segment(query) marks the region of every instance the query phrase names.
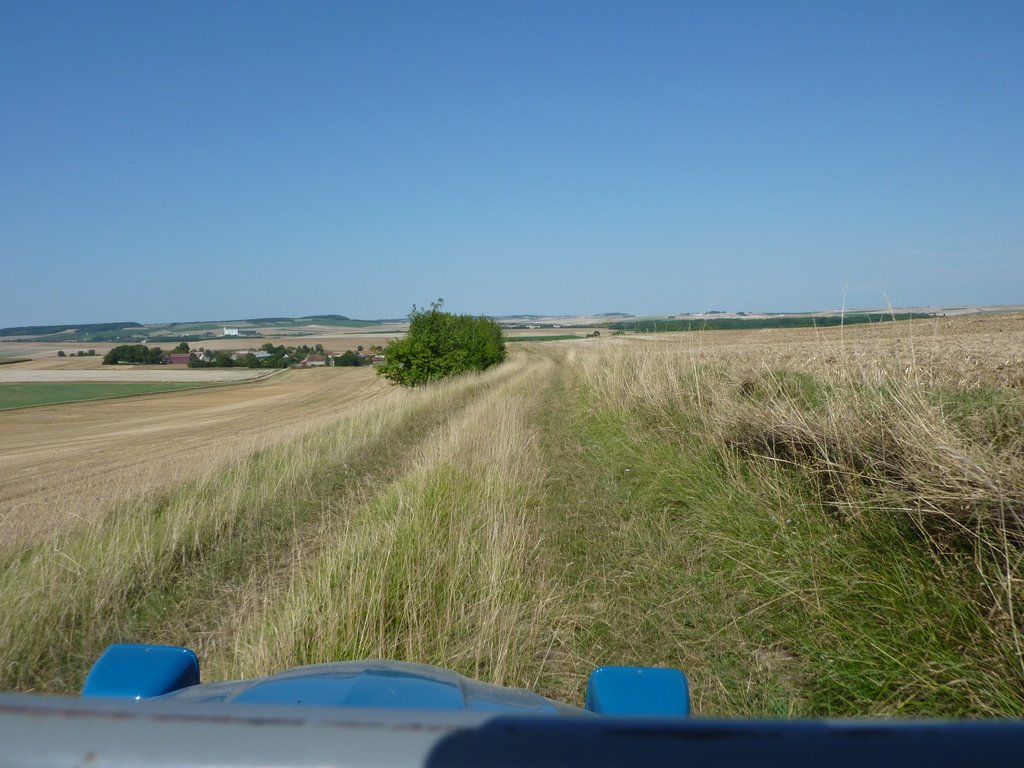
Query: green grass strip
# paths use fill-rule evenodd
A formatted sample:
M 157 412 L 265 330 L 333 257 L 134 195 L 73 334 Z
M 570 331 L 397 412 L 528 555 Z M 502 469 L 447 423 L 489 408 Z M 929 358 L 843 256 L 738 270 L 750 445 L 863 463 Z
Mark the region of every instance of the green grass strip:
M 0 410 L 5 410 L 76 402 L 81 401 L 117 398 L 199 388 L 211 386 L 210 382 L 196 383 L 147 382 L 29 382 L 27 383 L 8 383 L 0 384 Z

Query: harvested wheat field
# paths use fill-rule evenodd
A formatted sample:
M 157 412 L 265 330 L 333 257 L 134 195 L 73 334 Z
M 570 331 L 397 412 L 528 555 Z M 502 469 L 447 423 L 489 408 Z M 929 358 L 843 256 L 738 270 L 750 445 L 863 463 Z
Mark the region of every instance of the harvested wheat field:
M 211 472 L 228 461 L 290 438 L 387 394 L 388 388 L 369 368 L 290 370 L 249 384 L 133 398 L 79 403 L 0 413 L 0 540 L 6 544 L 21 543 L 94 516 L 117 501 Z M 161 377 L 180 373 L 193 379 L 225 381 L 251 371 L 156 371 Z M 120 380 L 146 376 L 147 370 L 111 370 Z M 26 371 L 18 375 L 45 375 L 44 371 Z
M 42 352 L 37 348 L 27 348 L 24 356 L 31 358 L 23 362 L 5 365 L 1 370 L 7 375 L 14 371 L 70 371 L 75 372 L 94 371 L 103 369 L 102 356 L 109 350 L 105 349 L 98 350 L 96 355 L 80 357 L 75 356 L 57 357 L 54 351 L 48 349 Z
M 692 355 L 695 360 L 722 361 L 732 366 L 748 365 L 752 369 L 772 367 L 811 373 L 841 372 L 848 374 L 855 370 L 867 376 L 898 373 L 921 384 L 944 383 L 960 386 L 1024 386 L 1024 313 L 954 317 L 814 329 L 771 329 L 645 334 L 611 337 L 608 341 L 619 346 L 641 344 L 652 353 Z

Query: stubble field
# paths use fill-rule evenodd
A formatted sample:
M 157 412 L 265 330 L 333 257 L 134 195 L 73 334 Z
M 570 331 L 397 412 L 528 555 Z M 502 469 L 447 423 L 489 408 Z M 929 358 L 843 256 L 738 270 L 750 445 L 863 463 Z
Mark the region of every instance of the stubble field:
M 312 369 L 281 372 L 267 378 L 266 372 L 219 370 L 107 369 L 94 374 L 119 381 L 161 380 L 217 382 L 246 381 L 262 376 L 261 381 L 205 390 L 35 408 L 0 413 L 0 540 L 8 546 L 43 536 L 75 522 L 88 521 L 120 500 L 209 474 L 226 463 L 335 419 L 350 409 L 382 398 L 389 392 L 371 369 Z M 53 381 L 57 371 L 3 371 L 11 375 Z

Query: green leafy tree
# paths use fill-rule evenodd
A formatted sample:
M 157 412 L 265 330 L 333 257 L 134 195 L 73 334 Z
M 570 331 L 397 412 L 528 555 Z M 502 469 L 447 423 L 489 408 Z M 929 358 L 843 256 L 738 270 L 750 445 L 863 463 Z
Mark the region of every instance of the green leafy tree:
M 360 361 L 356 353 L 351 350 L 347 350 L 343 353 L 335 357 L 334 362 L 335 366 L 360 366 Z
M 415 386 L 468 371 L 483 370 L 504 360 L 506 351 L 501 329 L 497 323 L 487 318 L 453 314 L 442 311 L 443 299 L 439 299 L 427 309 L 418 309 L 415 305 L 409 315 L 410 325 L 406 337 L 391 342 L 384 351 L 385 363 L 377 368 L 378 373 L 399 384 Z
M 143 344 L 133 344 L 114 347 L 103 358 L 103 365 L 124 363 L 139 364 L 160 364 L 164 362 L 165 354 L 159 347 L 150 348 Z
M 187 342 L 181 341 L 173 350 L 174 353 L 180 353 L 189 352 L 190 348 Z

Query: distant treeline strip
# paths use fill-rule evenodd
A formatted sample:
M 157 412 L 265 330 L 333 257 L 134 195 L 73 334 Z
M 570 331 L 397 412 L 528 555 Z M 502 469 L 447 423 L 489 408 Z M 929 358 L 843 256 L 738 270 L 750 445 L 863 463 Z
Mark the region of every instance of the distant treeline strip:
M 746 329 L 826 327 L 901 320 L 934 318 L 934 313 L 880 313 L 857 313 L 844 315 L 810 316 L 785 316 L 762 318 L 743 318 L 684 319 L 662 320 L 647 319 L 616 322 L 607 324 L 608 329 L 615 330 L 645 332 L 662 332 Z
M 78 325 L 72 324 L 40 326 L 32 326 L 0 328 L 0 336 L 33 335 L 47 335 L 61 333 L 72 329 L 82 332 L 98 332 L 123 329 L 124 328 L 139 328 L 144 327 L 138 322 L 115 322 L 113 323 L 89 324 L 82 324 Z

